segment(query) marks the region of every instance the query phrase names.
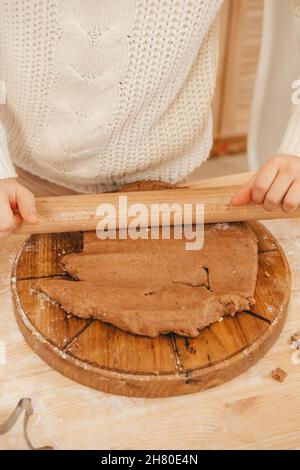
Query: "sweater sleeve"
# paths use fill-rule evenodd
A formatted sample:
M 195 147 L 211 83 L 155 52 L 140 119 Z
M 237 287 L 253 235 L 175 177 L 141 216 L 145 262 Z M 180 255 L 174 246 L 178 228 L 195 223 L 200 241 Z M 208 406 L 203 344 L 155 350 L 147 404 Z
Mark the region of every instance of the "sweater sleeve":
M 300 80 L 294 83 L 298 83 L 298 88 L 297 97 L 295 97 L 299 103 L 293 105 L 293 109 L 286 128 L 285 133 L 280 145 L 278 152 L 279 154 L 292 155 L 300 157 Z
M 281 142 L 278 152 L 280 154 L 292 155 L 300 157 L 300 80 L 298 80 L 293 83 L 292 88 L 296 90 L 293 94 L 293 107 L 283 139 Z M 300 0 L 289 0 L 289 6 L 292 13 L 297 16 L 300 16 Z
M 9 154 L 5 130 L 0 119 L 0 179 L 13 178 L 17 176 Z M 5 85 L 3 81 L 0 81 L 0 106 L 5 105 Z

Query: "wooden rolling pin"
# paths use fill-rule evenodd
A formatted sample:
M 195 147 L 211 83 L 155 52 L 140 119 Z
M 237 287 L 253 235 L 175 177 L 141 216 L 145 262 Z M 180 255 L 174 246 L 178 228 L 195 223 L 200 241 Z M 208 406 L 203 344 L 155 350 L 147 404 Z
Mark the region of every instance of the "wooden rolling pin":
M 289 218 L 300 217 L 300 208 L 292 214 L 286 214 L 280 209 L 273 212 L 268 212 L 261 205 L 251 204 L 237 208 L 231 204 L 231 198 L 250 177 L 251 173 L 243 174 L 209 180 L 192 184 L 192 187 L 181 187 L 177 189 L 158 191 L 149 191 L 118 193 L 109 193 L 37 198 L 38 223 L 33 225 L 24 222 L 16 229 L 16 233 L 28 234 L 37 233 L 52 233 L 95 230 L 98 222 L 103 217 L 95 215 L 97 208 L 101 203 L 112 204 L 116 209 L 116 216 L 110 219 L 116 223 L 116 228 L 124 228 L 133 219 L 127 218 L 127 212 L 118 211 L 119 197 L 126 194 L 128 206 L 137 203 L 145 204 L 150 214 L 150 207 L 152 203 L 161 204 L 165 203 L 170 204 L 179 203 L 182 207 L 184 203 L 192 204 L 192 221 L 196 222 L 196 203 L 205 204 L 205 222 L 210 223 Z M 149 226 L 151 222 L 150 217 L 142 219 L 142 226 Z M 232 185 L 223 185 L 230 180 Z

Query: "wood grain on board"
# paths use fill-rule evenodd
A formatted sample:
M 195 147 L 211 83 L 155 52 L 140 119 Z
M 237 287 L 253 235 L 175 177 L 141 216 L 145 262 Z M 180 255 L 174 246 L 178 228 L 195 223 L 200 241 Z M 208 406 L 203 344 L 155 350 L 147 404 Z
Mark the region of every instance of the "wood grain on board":
M 232 318 L 227 317 L 203 330 L 197 338 L 187 339 L 171 334 L 153 338 L 136 336 L 119 330 L 98 320 L 90 321 L 67 317 L 59 306 L 34 289 L 35 278 L 49 276 L 63 276 L 59 263 L 62 253 L 81 250 L 84 243 L 82 234 L 39 235 L 31 236 L 23 246 L 14 266 L 12 283 L 14 307 L 18 323 L 25 337 L 36 352 L 51 366 L 65 375 L 89 386 L 113 393 L 132 396 L 156 397 L 190 393 L 223 383 L 244 371 L 257 361 L 275 341 L 284 322 L 290 293 L 290 273 L 285 257 L 277 242 L 261 224 L 251 224 L 259 239 L 259 271 L 253 313 L 243 312 Z M 87 238 L 100 246 L 102 242 L 95 239 L 95 234 L 85 233 Z M 103 243 L 104 250 L 108 241 Z

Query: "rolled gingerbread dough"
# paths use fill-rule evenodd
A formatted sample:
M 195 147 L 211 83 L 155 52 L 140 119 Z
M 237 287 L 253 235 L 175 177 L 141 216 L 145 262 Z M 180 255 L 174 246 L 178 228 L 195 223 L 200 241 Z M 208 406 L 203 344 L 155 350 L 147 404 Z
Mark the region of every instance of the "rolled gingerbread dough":
M 37 288 L 59 303 L 66 312 L 81 318 L 96 318 L 131 333 L 153 337 L 166 333 L 173 332 L 185 336 L 197 336 L 203 328 L 217 321 L 225 315 L 233 315 L 240 311 L 250 309 L 253 302 L 258 268 L 257 239 L 250 226 L 244 223 L 206 225 L 205 230 L 205 238 L 204 249 L 197 251 L 186 251 L 185 246 L 186 240 L 98 240 L 94 233 L 85 234 L 85 243 L 83 252 L 66 255 L 62 259 L 62 264 L 66 272 L 72 275 L 74 280 L 46 279 L 38 281 Z

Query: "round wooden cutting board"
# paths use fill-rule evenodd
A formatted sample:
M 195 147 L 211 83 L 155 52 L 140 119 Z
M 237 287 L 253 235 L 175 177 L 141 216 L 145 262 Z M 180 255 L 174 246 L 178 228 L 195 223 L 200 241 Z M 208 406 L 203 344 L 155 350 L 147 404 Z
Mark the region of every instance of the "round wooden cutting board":
M 197 338 L 184 338 L 171 334 L 153 338 L 132 335 L 97 320 L 85 320 L 66 315 L 60 306 L 54 303 L 33 288 L 34 280 L 41 278 L 66 276 L 59 263 L 62 255 L 72 252 L 80 252 L 83 248 L 85 232 L 39 235 L 33 235 L 24 243 L 15 260 L 12 273 L 12 287 L 13 303 L 17 321 L 24 336 L 34 351 L 54 369 L 74 380 L 93 388 L 115 394 L 140 397 L 163 397 L 191 393 L 219 385 L 242 373 L 258 361 L 270 348 L 278 336 L 284 324 L 290 295 L 290 270 L 284 254 L 274 237 L 259 223 L 250 223 L 259 240 L 259 268 L 255 295 L 256 303 L 251 312 L 242 312 L 233 317 L 228 317 L 204 329 Z

